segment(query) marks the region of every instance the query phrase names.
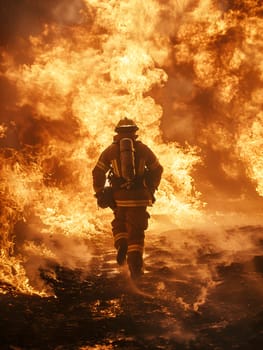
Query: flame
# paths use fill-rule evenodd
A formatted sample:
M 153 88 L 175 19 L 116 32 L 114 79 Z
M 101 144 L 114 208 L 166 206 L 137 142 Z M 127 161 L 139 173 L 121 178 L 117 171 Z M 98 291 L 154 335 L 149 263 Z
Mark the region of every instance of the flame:
M 263 196 L 263 160 L 262 156 L 263 138 L 263 114 L 261 111 L 252 122 L 250 126 L 246 128 L 242 128 L 240 132 L 240 136 L 237 145 L 237 150 L 240 156 L 247 164 L 247 171 L 248 175 L 255 183 L 256 189 L 261 196 Z
M 262 160 L 261 156 L 263 121 L 261 112 L 263 68 L 262 63 L 262 20 L 257 14 L 259 7 L 252 0 L 243 1 L 243 7 L 227 8 L 211 0 L 166 2 L 151 0 L 143 2 L 137 0 L 121 1 L 86 0 L 80 5 L 80 1 L 74 1 L 62 17 L 62 8 L 54 7 L 51 15 L 60 18 L 44 25 L 40 33 L 30 35 L 17 43 L 17 48 L 3 50 L 1 76 L 14 90 L 14 102 L 7 101 L 7 107 L 3 109 L 6 116 L 0 124 L 1 158 L 1 224 L 3 228 L 1 243 L 1 263 L 4 267 L 0 279 L 21 292 L 48 295 L 52 291 L 28 278 L 26 268 L 31 253 L 39 257 L 38 265 L 44 268 L 50 263 L 60 263 L 72 267 L 79 254 L 73 247 L 68 252 L 68 260 L 62 257 L 54 242 L 61 236 L 65 238 L 64 251 L 71 243 L 93 237 L 99 231 L 107 229 L 107 224 L 93 197 L 91 171 L 99 154 L 112 140 L 114 127 L 120 118 L 127 116 L 134 119 L 140 128 L 139 137 L 155 151 L 165 169 L 156 204 L 150 211 L 154 214 L 162 214 L 173 217 L 172 221 L 181 227 L 202 219 L 206 198 L 193 174 L 196 168 L 207 165 L 205 150 L 227 156 L 221 163 L 222 175 L 238 182 L 242 174 L 240 163 L 246 168 L 247 181 L 253 181 L 259 196 L 263 195 Z M 25 221 L 32 233 L 18 244 L 13 236 L 16 224 Z M 83 243 L 81 263 L 86 267 L 91 253 L 88 244 Z M 250 71 L 257 75 L 257 83 L 250 82 L 247 92 L 243 90 Z M 17 54 L 23 44 L 27 50 L 22 58 Z M 178 129 L 187 139 L 177 141 Z M 10 135 L 12 129 L 17 139 Z M 209 188 L 213 188 L 218 184 L 214 183 Z M 160 91 L 167 93 L 161 97 Z

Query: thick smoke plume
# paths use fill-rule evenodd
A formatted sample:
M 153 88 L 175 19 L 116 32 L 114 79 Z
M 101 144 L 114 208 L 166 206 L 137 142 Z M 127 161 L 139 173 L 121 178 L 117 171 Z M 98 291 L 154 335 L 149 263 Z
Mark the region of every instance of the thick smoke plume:
M 1 11 L 0 9 L 1 22 L 0 41 L 1 45 L 8 45 L 8 47 L 13 47 L 18 44 L 20 40 L 25 39 L 25 40 L 31 35 L 39 34 L 43 29 L 43 25 L 47 24 L 58 23 L 62 25 L 72 25 L 77 23 L 80 21 L 79 12 L 83 6 L 83 0 L 72 0 L 74 1 L 66 0 L 49 0 L 45 1 L 37 0 L 36 1 L 30 0 L 23 0 L 19 1 L 13 0 L 7 2 L 3 0 L 1 0 Z

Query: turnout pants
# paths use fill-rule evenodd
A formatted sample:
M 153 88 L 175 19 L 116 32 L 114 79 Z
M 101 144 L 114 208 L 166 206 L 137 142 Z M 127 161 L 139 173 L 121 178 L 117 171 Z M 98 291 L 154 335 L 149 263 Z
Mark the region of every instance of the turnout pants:
M 142 273 L 143 261 L 144 238 L 145 236 L 144 231 L 148 228 L 148 223 L 149 215 L 147 211 L 147 207 L 137 206 L 139 207 L 121 207 L 119 206 L 114 209 L 114 219 L 111 224 L 112 224 L 112 230 L 114 238 L 114 244 L 116 249 L 120 249 L 118 248 L 127 246 L 127 262 L 132 276 L 138 274 Z

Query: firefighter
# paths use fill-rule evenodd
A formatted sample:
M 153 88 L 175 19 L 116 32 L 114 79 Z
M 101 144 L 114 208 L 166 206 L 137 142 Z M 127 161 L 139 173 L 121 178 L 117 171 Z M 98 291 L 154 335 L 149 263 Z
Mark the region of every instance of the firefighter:
M 119 121 L 115 129 L 116 135 L 114 136 L 113 143 L 102 152 L 92 172 L 93 180 L 93 186 L 98 203 L 98 205 L 104 208 L 110 206 L 113 210 L 114 218 L 111 223 L 114 240 L 114 245 L 117 250 L 117 264 L 122 265 L 127 261 L 129 268 L 131 277 L 135 279 L 143 274 L 143 256 L 145 232 L 148 226 L 149 215 L 147 211 L 147 206 L 151 206 L 155 201 L 154 194 L 158 187 L 160 182 L 163 169 L 156 156 L 147 145 L 137 140 L 136 132 L 139 128 L 132 119 L 124 118 Z M 108 178 L 110 185 L 110 191 L 106 191 L 105 183 Z

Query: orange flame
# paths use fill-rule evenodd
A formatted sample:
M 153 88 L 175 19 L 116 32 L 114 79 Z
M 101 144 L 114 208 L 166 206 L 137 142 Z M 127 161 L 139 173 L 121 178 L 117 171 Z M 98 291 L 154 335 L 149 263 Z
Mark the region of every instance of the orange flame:
M 140 127 L 140 136 L 158 155 L 165 169 L 162 182 L 158 192 L 156 205 L 151 209 L 151 213 L 169 215 L 178 226 L 186 226 L 202 218 L 205 200 L 193 176 L 193 171 L 205 161 L 204 147 L 215 154 L 228 154 L 227 159 L 222 161 L 221 168 L 223 176 L 236 180 L 240 178 L 239 160 L 246 166 L 246 173 L 249 179 L 254 181 L 259 195 L 263 195 L 262 161 L 261 152 L 263 135 L 261 106 L 262 96 L 262 53 L 259 48 L 262 40 L 263 21 L 253 11 L 253 1 L 243 1 L 250 11 L 243 11 L 241 20 L 239 14 L 241 10 L 221 8 L 209 0 L 171 2 L 130 0 L 126 2 L 93 0 L 85 0 L 80 13 L 69 11 L 70 22 L 77 16 L 75 25 L 45 24 L 41 34 L 29 36 L 26 63 L 20 64 L 13 52 L 6 50 L 3 54 L 3 76 L 17 91 L 16 100 L 11 109 L 18 116 L 12 126 L 17 131 L 19 148 L 5 147 L 1 152 L 1 198 L 4 208 L 1 213 L 1 222 L 4 228 L 1 244 L 1 262 L 4 268 L 0 278 L 22 292 L 46 294 L 51 292 L 44 286 L 33 288 L 24 269 L 29 251 L 42 258 L 40 264 L 45 264 L 44 260 L 62 262 L 74 267 L 74 257 L 79 254 L 73 249 L 67 253 L 72 259 L 63 259 L 53 243 L 55 238 L 61 235 L 67 240 L 91 237 L 99 230 L 107 229 L 108 225 L 103 219 L 104 214 L 97 210 L 92 188 L 91 171 L 101 150 L 111 142 L 115 125 L 121 117 L 132 117 Z M 15 256 L 13 248 L 16 243 L 12 236 L 16 223 L 21 220 L 27 222 L 33 231 L 31 237 L 23 241 L 20 249 L 25 255 Z M 258 75 L 258 87 L 250 87 L 252 98 L 249 102 L 246 93 L 242 91 L 247 72 L 252 66 Z M 5 121 L 0 124 L 0 140 L 4 140 L 11 126 Z M 191 139 L 183 144 L 175 141 L 177 129 Z M 84 267 L 89 263 L 90 249 L 83 244 L 82 253 L 88 257 L 81 260 Z M 166 91 L 167 95 L 161 99 L 158 91 Z M 42 243 L 37 243 L 34 237 L 38 237 Z M 181 113 L 187 115 L 186 119 L 181 118 Z

